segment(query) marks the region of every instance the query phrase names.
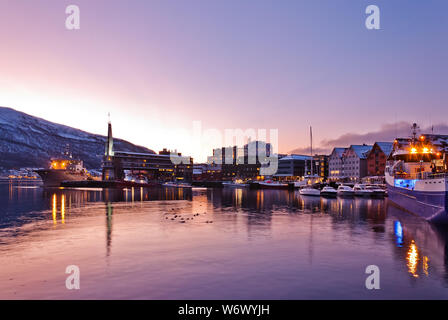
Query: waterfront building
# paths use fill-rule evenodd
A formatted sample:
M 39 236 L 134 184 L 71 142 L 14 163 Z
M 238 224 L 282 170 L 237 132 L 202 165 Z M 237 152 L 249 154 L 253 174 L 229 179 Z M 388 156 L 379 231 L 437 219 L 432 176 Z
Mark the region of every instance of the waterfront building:
M 260 179 L 260 169 L 267 159 L 271 154 L 272 144 L 261 141 L 252 141 L 242 147 L 234 146 L 218 148 L 213 150 L 213 156 L 208 157 L 208 164 L 220 165 L 221 170 L 222 181 L 228 181 L 236 179 L 250 180 L 255 179 Z
M 393 150 L 393 142 L 376 142 L 372 148 L 369 152 L 367 156 L 367 175 L 372 177 L 375 176 L 384 176 L 387 158 L 388 158 Z
M 319 175 L 323 180 L 327 180 L 329 173 L 329 156 L 327 155 L 314 155 L 313 158 L 313 163 L 315 167 L 315 171 L 312 171 L 315 173 Z
M 278 168 L 277 173 L 273 176 L 281 180 L 294 181 L 304 177 L 306 175 L 310 174 L 311 169 L 310 168 L 312 157 L 310 156 L 293 154 L 280 158 L 278 161 Z
M 105 154 L 103 158 L 102 175 L 103 180 L 122 180 L 151 181 L 170 181 L 175 180 L 192 181 L 193 171 L 193 157 L 184 156 L 180 153 L 174 153 L 175 159 L 173 159 L 173 154 L 166 149 L 162 150 L 160 154 L 150 153 L 140 153 L 119 151 L 115 151 L 113 147 L 112 127 L 110 121 L 108 124 L 108 136 L 106 142 L 106 147 Z
M 360 182 L 363 177 L 367 176 L 367 156 L 369 152 L 373 146 L 364 144 L 362 145 L 352 145 L 343 152 L 342 159 L 342 179 L 346 181 L 355 182 Z
M 201 181 L 222 181 L 222 166 L 217 164 L 214 164 L 204 163 L 202 164 L 194 164 L 193 167 L 193 176 L 192 180 L 200 182 Z
M 343 179 L 343 155 L 347 148 L 341 148 L 337 147 L 339 148 L 334 148 L 331 154 L 329 155 L 328 160 L 328 179 L 331 181 L 338 181 Z

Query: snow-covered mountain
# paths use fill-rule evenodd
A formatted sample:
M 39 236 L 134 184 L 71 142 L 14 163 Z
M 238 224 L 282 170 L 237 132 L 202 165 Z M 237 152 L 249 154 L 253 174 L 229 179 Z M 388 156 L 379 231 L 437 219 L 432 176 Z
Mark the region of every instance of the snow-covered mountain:
M 83 160 L 85 165 L 89 169 L 97 169 L 101 167 L 102 154 L 104 154 L 106 137 L 105 136 L 88 133 L 68 126 L 58 124 L 20 112 L 10 108 L 0 107 L 0 168 L 6 169 L 26 167 L 47 167 L 51 157 L 55 157 L 60 156 L 68 144 L 73 157 Z M 119 139 L 114 139 L 114 150 L 147 153 L 155 153 L 151 150 Z

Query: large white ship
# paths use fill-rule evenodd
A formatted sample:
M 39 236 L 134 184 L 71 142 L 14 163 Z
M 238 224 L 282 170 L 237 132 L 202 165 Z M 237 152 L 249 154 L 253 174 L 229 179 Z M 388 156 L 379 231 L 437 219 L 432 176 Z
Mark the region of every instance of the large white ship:
M 448 135 L 423 134 L 417 137 L 417 125 L 413 124 L 413 133 L 411 138 L 399 138 L 394 141 L 394 147 L 386 166 L 385 178 L 388 189 L 389 199 L 400 207 L 425 219 L 435 223 L 448 223 L 448 173 L 447 167 Z

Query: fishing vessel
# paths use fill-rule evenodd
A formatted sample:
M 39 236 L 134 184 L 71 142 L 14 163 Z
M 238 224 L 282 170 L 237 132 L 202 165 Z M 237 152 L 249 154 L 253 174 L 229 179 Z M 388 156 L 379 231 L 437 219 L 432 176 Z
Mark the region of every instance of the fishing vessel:
M 415 123 L 412 128 L 412 138 L 397 138 L 394 142 L 394 147 L 390 157 L 387 162 L 385 174 L 385 178 L 387 185 L 389 199 L 398 206 L 431 222 L 447 224 L 448 220 L 447 206 L 448 202 L 448 192 L 447 161 L 446 154 L 448 150 L 448 135 L 423 134 L 417 137 L 417 131 L 418 127 Z
M 35 170 L 39 175 L 42 179 L 44 187 L 60 187 L 63 181 L 75 181 L 94 180 L 95 178 L 90 175 L 83 165 L 83 161 L 66 158 L 52 158 L 49 169 L 43 169 Z

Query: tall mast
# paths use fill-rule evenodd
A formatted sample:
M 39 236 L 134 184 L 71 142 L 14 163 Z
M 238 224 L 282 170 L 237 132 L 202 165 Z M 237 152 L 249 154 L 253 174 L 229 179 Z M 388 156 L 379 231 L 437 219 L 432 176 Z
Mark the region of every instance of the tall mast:
M 311 161 L 311 176 L 315 175 L 314 174 L 313 169 L 313 156 L 312 139 L 312 128 L 310 125 L 310 145 Z

